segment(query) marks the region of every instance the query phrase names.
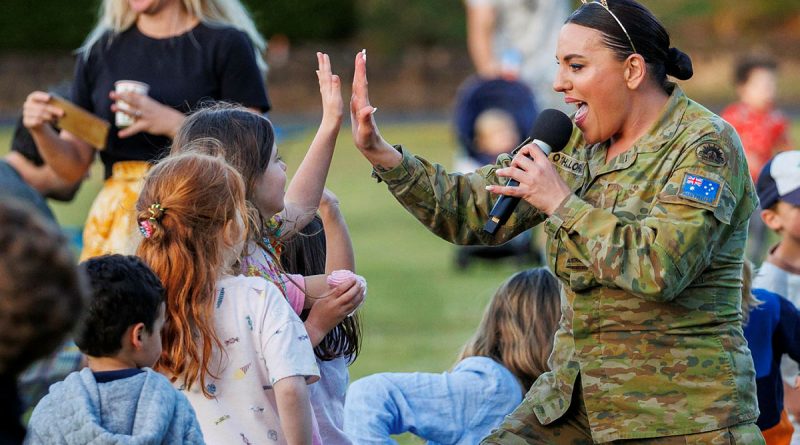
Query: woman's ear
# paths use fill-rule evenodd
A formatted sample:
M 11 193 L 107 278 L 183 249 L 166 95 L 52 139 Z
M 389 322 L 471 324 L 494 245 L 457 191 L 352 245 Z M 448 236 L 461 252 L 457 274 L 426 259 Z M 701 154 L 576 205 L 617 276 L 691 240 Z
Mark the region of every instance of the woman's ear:
M 647 65 L 643 57 L 639 54 L 632 54 L 626 59 L 625 64 L 624 76 L 627 86 L 631 89 L 637 89 L 645 81 L 647 74 Z

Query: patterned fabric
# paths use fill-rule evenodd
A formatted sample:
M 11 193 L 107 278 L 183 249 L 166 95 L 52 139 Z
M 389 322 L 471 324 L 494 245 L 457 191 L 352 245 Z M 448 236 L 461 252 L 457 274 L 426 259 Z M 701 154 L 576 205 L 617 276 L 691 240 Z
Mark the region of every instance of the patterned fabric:
M 216 333 L 224 345 L 224 351 L 214 351 L 210 363 L 212 376 L 206 379 L 206 388 L 213 398 L 206 398 L 197 383 L 187 391 L 183 381 L 177 381 L 173 384 L 184 392 L 194 408 L 206 440 L 211 444 L 255 443 L 286 444 L 286 439 L 281 428 L 273 385 L 284 377 L 303 376 L 309 384 L 318 381 L 319 372 L 308 336 L 302 323 L 276 287 L 263 279 L 255 277 L 227 276 L 218 282 L 214 316 Z
M 182 394 L 174 390 L 165 376 L 148 369 L 131 377 L 100 384 L 88 367 L 81 371 L 70 374 L 65 380 L 52 386 L 50 392 L 36 408 L 31 416 L 26 444 L 59 445 L 110 444 L 128 445 L 147 444 L 205 444 L 193 409 Z
M 48 357 L 38 360 L 21 374 L 18 379 L 19 394 L 25 408 L 32 407 L 36 405 L 42 397 L 46 395 L 50 386 L 55 383 L 63 380 L 71 373 L 80 370 L 83 366 L 83 355 L 75 344 L 73 340 L 67 340 L 53 353 Z
M 136 219 L 135 205 L 144 183 L 144 177 L 152 165 L 142 161 L 117 162 L 113 165 L 111 177 L 106 180 L 103 187 L 91 206 L 84 229 L 83 238 L 83 249 L 80 256 L 81 261 L 97 256 L 113 253 L 126 254 L 134 254 L 140 235 Z
M 538 223 L 546 222 L 548 266 L 562 282 L 562 318 L 550 359 L 552 371 L 541 375 L 518 410 L 530 410 L 545 425 L 559 419 L 568 409 L 579 373 L 593 439 L 597 442 L 700 433 L 756 420 L 758 414 L 753 363 L 742 332 L 740 308 L 742 266 L 748 220 L 758 201 L 737 136 L 729 124 L 686 97 L 674 84 L 669 101 L 654 128 L 627 151 L 606 163 L 607 143 L 587 145 L 576 127 L 565 151 L 551 154 L 549 158 L 573 192 L 549 218 L 523 202 L 494 237 L 481 230 L 496 197 L 484 189 L 487 183 L 501 183 L 494 170 L 510 163 L 512 157 L 502 154 L 497 163 L 470 174 L 448 175 L 440 165 L 434 165 L 403 150 L 403 162 L 392 170 L 377 173 L 402 205 L 436 235 L 459 244 L 499 244 Z M 720 186 L 712 203 L 680 195 L 687 174 L 709 179 Z
M 721 117 L 731 124 L 739 135 L 742 143 L 752 179 L 756 181 L 761 170 L 764 166 L 776 153 L 776 149 L 789 144 L 789 121 L 780 111 L 773 109 L 765 111 L 759 111 L 752 108 L 743 103 L 736 103 L 729 106 L 722 112 Z

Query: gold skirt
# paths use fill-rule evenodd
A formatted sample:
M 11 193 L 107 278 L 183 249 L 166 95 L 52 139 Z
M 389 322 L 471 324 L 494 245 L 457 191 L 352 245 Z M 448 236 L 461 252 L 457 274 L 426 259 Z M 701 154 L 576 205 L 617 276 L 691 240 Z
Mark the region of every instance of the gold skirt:
M 135 205 L 144 182 L 144 177 L 152 165 L 146 161 L 125 161 L 115 163 L 112 167 L 112 175 L 105 182 L 103 187 L 94 201 L 88 214 L 83 234 L 83 247 L 80 257 L 81 261 L 100 255 L 116 253 L 121 254 L 134 254 L 137 246 L 139 233 L 137 223 Z

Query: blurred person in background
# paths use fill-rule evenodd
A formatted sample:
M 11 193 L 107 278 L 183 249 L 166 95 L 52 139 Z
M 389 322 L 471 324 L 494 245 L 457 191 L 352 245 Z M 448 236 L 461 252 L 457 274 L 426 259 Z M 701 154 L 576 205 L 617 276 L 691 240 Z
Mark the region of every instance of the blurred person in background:
M 0 444 L 21 444 L 26 433 L 21 422 L 22 409 L 17 390 L 17 375 L 35 360 L 52 352 L 64 339 L 81 317 L 88 298 L 87 282 L 78 271 L 74 257 L 65 238 L 54 224 L 50 223 L 31 206 L 13 198 L 3 197 L 0 201 L 0 415 Z
M 79 106 L 112 123 L 106 147 L 99 154 L 105 168 L 106 180 L 89 213 L 84 231 L 81 259 L 108 253 L 132 253 L 137 233 L 134 208 L 144 175 L 152 163 L 168 153 L 172 138 L 187 114 L 201 106 L 205 99 L 227 100 L 261 112 L 269 111 L 270 105 L 264 82 L 265 65 L 262 58 L 265 43 L 243 5 L 237 0 L 102 0 L 100 19 L 78 52 L 78 58 L 70 97 Z M 49 124 L 63 115 L 63 110 L 48 103 L 51 95 L 36 90 L 28 96 L 23 107 L 24 124 L 30 131 L 45 160 L 66 181 L 76 181 L 84 176 L 95 156 L 95 149 L 68 131 L 56 132 Z M 149 85 L 149 94 L 116 93 L 114 83 L 120 80 L 138 81 Z M 135 121 L 129 127 L 117 128 L 113 114 L 118 111 L 125 113 Z M 115 104 L 122 99 L 128 106 L 123 109 Z
M 469 53 L 478 75 L 483 79 L 504 78 L 510 80 L 520 80 L 533 91 L 540 109 L 549 108 L 566 108 L 562 98 L 552 90 L 552 85 L 558 67 L 553 62 L 551 51 L 556 45 L 559 31 L 569 14 L 570 0 L 465 0 L 467 20 L 467 44 Z
M 724 109 L 720 116 L 732 125 L 740 136 L 751 175 L 754 183 L 758 180 L 759 173 L 767 162 L 779 152 L 791 149 L 791 143 L 789 135 L 790 123 L 787 117 L 776 107 L 778 71 L 777 61 L 768 55 L 758 54 L 750 54 L 740 58 L 735 65 L 734 74 L 737 101 Z M 753 213 L 750 223 L 747 254 L 749 258 L 757 264 L 761 262 L 765 253 L 765 245 L 767 230 L 758 211 Z

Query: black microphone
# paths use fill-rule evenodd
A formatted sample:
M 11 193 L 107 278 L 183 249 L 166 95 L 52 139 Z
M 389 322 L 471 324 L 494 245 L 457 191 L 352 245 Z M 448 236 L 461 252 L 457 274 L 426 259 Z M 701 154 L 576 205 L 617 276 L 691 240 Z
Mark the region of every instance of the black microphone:
M 530 136 L 513 151 L 515 152 L 530 143 L 536 144 L 547 156 L 552 152 L 557 152 L 563 149 L 571 137 L 573 126 L 571 119 L 563 112 L 553 109 L 545 109 L 538 116 L 535 122 Z M 489 218 L 484 227 L 484 231 L 494 235 L 501 225 L 505 224 L 519 202 L 520 198 L 503 195 L 497 201 L 489 213 Z M 505 186 L 518 186 L 519 182 L 511 178 Z

